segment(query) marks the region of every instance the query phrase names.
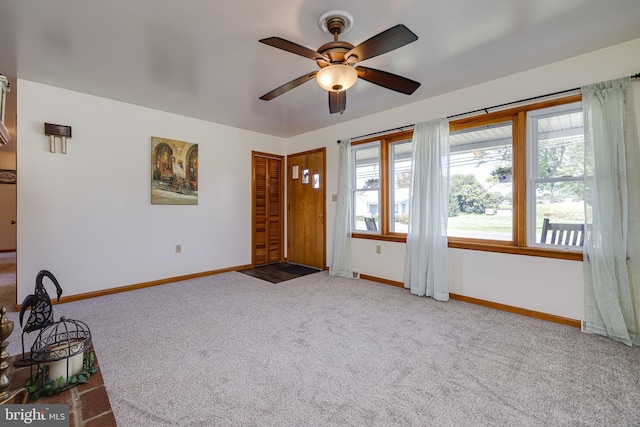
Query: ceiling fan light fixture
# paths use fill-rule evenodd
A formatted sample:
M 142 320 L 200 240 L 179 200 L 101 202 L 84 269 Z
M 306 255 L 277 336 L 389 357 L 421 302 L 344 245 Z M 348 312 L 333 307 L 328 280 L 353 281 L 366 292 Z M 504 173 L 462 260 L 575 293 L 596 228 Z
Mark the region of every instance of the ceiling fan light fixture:
M 356 82 L 358 78 L 358 73 L 356 69 L 350 66 L 341 64 L 336 64 L 327 66 L 318 71 L 316 75 L 316 79 L 320 87 L 331 92 L 338 92 L 346 90 L 353 86 Z

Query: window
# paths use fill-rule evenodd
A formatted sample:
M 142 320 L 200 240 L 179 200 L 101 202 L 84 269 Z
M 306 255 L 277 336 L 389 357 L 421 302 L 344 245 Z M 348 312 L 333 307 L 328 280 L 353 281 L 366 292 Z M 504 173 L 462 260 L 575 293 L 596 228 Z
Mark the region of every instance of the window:
M 354 178 L 353 203 L 354 208 L 353 227 L 354 233 L 359 237 L 404 241 L 408 227 L 408 210 L 412 157 L 411 131 L 394 134 L 381 138 L 359 142 L 352 145 L 352 157 Z
M 545 219 L 550 222 L 564 224 L 585 224 L 584 199 L 584 141 L 583 118 L 581 105 L 571 104 L 532 111 L 527 114 L 527 133 L 529 144 L 529 168 L 528 197 L 529 215 L 528 240 L 531 245 L 548 246 L 547 242 L 541 242 L 542 225 Z
M 376 231 L 379 218 L 378 208 L 380 203 L 380 143 L 378 141 L 360 145 L 353 150 L 353 161 L 354 181 L 353 197 L 354 217 L 353 230 L 358 231 Z
M 452 132 L 450 136 L 450 166 L 448 235 L 454 237 L 509 241 L 513 238 L 513 122 L 509 120 L 493 124 L 486 124 Z
M 450 247 L 553 257 L 580 260 L 582 256 L 581 246 L 560 246 L 541 241 L 543 223 L 584 224 L 583 200 L 584 144 L 580 95 L 563 98 L 457 120 L 450 122 L 450 165 L 448 234 Z M 354 192 L 354 237 L 404 241 L 408 227 L 412 144 L 410 131 L 354 143 L 352 147 L 356 188 Z
M 584 144 L 580 95 L 528 105 L 451 122 L 450 200 L 448 229 L 449 247 L 486 250 L 574 259 L 581 259 L 582 249 L 579 245 L 564 246 L 540 241 L 544 221 L 567 224 L 584 224 L 583 192 Z
M 393 220 L 390 221 L 390 232 L 407 233 L 408 229 L 408 208 L 410 185 L 412 158 L 412 142 L 409 140 L 390 143 L 390 152 L 391 156 L 390 161 L 390 175 L 392 179 L 390 183 L 390 208 L 394 215 Z

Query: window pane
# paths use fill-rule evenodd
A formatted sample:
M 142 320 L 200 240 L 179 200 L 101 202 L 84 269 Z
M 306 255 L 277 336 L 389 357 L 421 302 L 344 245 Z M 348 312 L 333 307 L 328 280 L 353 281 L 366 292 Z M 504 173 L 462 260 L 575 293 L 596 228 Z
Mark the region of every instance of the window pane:
M 513 148 L 512 139 L 512 125 L 510 121 L 498 124 L 467 129 L 452 133 L 450 137 L 450 168 L 448 236 L 511 241 L 513 237 L 513 204 L 512 171 Z
M 537 142 L 537 178 L 582 177 L 584 173 L 584 143 L 583 116 L 581 111 L 573 113 L 537 118 L 537 133 L 534 137 Z
M 380 196 L 379 192 L 380 174 L 380 152 L 379 143 L 373 143 L 364 145 L 353 150 L 353 156 L 355 176 L 354 203 L 354 230 L 359 231 L 379 231 L 379 214 Z
M 572 104 L 529 112 L 529 129 L 533 153 L 531 169 L 531 189 L 529 197 L 532 208 L 532 217 L 536 221 L 530 221 L 529 237 L 535 244 L 550 244 L 549 235 L 546 242 L 541 242 L 542 224 L 546 217 L 550 223 L 569 224 L 584 224 L 584 142 L 583 117 L 580 104 Z
M 548 218 L 551 223 L 576 224 L 584 224 L 584 204 L 582 199 L 583 195 L 584 186 L 582 181 L 568 181 L 570 182 L 542 183 L 536 184 L 536 194 L 539 195 L 536 200 L 535 213 L 535 242 L 541 243 L 541 237 L 542 225 L 545 218 Z
M 393 220 L 390 225 L 390 232 L 408 233 L 408 210 L 411 172 L 412 158 L 412 141 L 406 141 L 396 142 L 391 144 L 391 174 L 392 178 L 390 196 L 390 210 Z

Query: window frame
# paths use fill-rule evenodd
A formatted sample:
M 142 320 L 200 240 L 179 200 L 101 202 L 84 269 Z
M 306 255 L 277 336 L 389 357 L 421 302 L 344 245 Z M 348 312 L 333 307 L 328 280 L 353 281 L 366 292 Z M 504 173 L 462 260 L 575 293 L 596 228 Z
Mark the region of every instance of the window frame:
M 450 125 L 450 134 L 461 131 L 489 128 L 492 127 L 500 127 L 506 125 L 511 126 L 511 130 L 512 166 L 513 171 L 517 170 L 515 157 L 516 153 L 515 147 L 516 139 L 515 135 L 518 129 L 516 123 L 517 119 L 517 115 L 502 116 L 490 117 L 486 120 L 482 120 L 483 116 L 477 117 L 473 123 L 465 125 L 459 128 L 452 128 Z M 512 244 L 516 237 L 516 233 L 517 226 L 516 215 L 515 178 L 513 178 L 512 185 L 512 224 L 511 228 L 512 232 L 512 240 L 454 236 L 448 236 L 448 240 L 452 240 L 493 243 L 506 244 Z M 450 155 L 454 151 L 450 149 Z
M 356 196 L 359 191 L 365 191 L 365 188 L 359 188 L 356 186 L 357 180 L 357 156 L 355 152 L 358 151 L 352 145 L 352 149 L 351 178 L 354 184 L 350 195 L 353 208 L 353 215 L 351 219 L 351 227 L 354 233 L 371 234 L 378 234 L 378 231 L 372 231 L 356 230 L 356 214 L 355 210 L 356 202 Z M 381 157 L 381 148 L 378 139 L 363 141 L 362 143 L 356 145 L 361 145 L 360 149 L 363 150 L 369 149 L 375 147 L 378 149 L 378 160 L 379 164 L 378 179 L 378 187 L 376 190 L 378 194 L 377 202 L 378 210 L 378 218 L 380 219 L 381 216 L 380 211 L 381 200 L 383 192 L 381 188 L 382 176 L 382 168 L 383 168 L 380 157 Z M 381 227 L 379 223 L 377 228 Z
M 582 252 L 560 248 L 549 248 L 527 245 L 528 233 L 527 219 L 529 214 L 527 200 L 528 193 L 527 186 L 528 176 L 527 111 L 580 102 L 582 98 L 581 93 L 569 96 L 526 104 L 494 112 L 460 118 L 449 122 L 449 132 L 490 124 L 494 124 L 511 120 L 513 127 L 513 241 L 508 241 L 455 237 L 448 237 L 448 247 L 452 248 L 543 257 L 580 261 L 584 258 Z M 358 238 L 406 243 L 406 233 L 389 232 L 390 204 L 390 143 L 412 138 L 413 130 L 409 130 L 365 139 L 352 143 L 352 147 L 374 141 L 380 141 L 380 225 L 378 233 L 352 232 L 352 238 Z
M 537 242 L 536 223 L 537 214 L 536 211 L 536 185 L 539 183 L 560 183 L 579 182 L 584 184 L 585 175 L 578 176 L 566 176 L 551 178 L 537 178 L 539 165 L 537 160 L 539 145 L 537 127 L 538 120 L 546 117 L 562 115 L 579 112 L 583 112 L 581 106 L 571 104 L 579 104 L 577 103 L 568 103 L 535 110 L 535 114 L 527 114 L 527 140 L 529 141 L 527 154 L 528 158 L 527 168 L 529 172 L 527 178 L 527 205 L 528 209 L 527 214 L 528 221 L 527 232 L 527 238 L 530 246 L 541 248 L 549 248 L 549 245 Z M 574 252 L 582 252 L 582 247 L 568 246 L 563 249 Z
M 388 164 L 389 172 L 388 193 L 389 191 L 388 210 L 389 212 L 387 225 L 389 226 L 389 235 L 397 235 L 406 236 L 406 232 L 395 232 L 395 216 L 398 214 L 408 213 L 408 205 L 406 211 L 407 212 L 401 212 L 403 204 L 397 204 L 398 196 L 395 185 L 396 161 L 401 161 L 405 160 L 401 156 L 395 157 L 393 148 L 397 144 L 412 144 L 412 138 L 411 136 L 407 138 L 394 138 L 388 142 L 389 154 L 389 159 Z M 408 157 L 411 161 L 411 165 L 413 162 L 412 153 L 409 153 Z M 409 169 L 409 180 L 411 177 L 411 167 Z M 396 212 L 396 208 L 400 208 L 400 212 Z M 406 197 L 410 197 L 409 193 Z M 394 231 L 391 230 L 393 227 Z
M 352 231 L 352 238 L 368 239 L 398 242 L 406 242 L 406 233 L 394 232 L 390 231 L 390 220 L 393 216 L 390 205 L 393 180 L 391 174 L 391 145 L 396 142 L 402 142 L 412 139 L 413 130 L 408 130 L 381 136 L 372 137 L 352 143 L 352 149 L 360 145 L 378 142 L 380 151 L 380 167 L 378 231 Z

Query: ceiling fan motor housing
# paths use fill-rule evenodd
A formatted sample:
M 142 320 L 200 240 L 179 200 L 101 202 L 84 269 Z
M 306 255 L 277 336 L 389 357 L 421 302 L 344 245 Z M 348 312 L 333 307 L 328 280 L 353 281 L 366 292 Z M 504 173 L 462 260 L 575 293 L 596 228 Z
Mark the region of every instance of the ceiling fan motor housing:
M 324 13 L 320 18 L 319 23 L 324 32 L 334 35 L 334 41 L 325 44 L 318 48 L 317 52 L 329 58 L 332 64 L 339 63 L 344 63 L 344 55 L 355 47 L 349 42 L 338 41 L 338 36 L 349 31 L 353 23 L 353 17 L 345 11 L 337 10 L 332 10 Z M 330 65 L 323 61 L 317 61 L 318 65 L 322 68 Z
M 329 58 L 332 64 L 335 63 L 343 63 L 345 54 L 355 47 L 350 43 L 342 41 L 334 41 L 325 44 L 318 48 L 317 52 Z M 320 67 L 324 67 L 329 65 L 326 61 L 322 61 L 318 60 L 317 62 Z

